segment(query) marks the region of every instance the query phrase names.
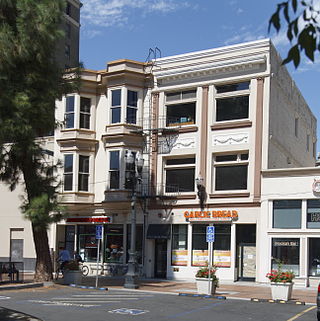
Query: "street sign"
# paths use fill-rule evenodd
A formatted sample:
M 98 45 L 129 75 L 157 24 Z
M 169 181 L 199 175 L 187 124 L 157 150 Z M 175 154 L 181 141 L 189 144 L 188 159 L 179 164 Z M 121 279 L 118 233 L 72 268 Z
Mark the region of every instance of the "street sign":
M 96 239 L 102 239 L 102 234 L 103 226 L 101 225 L 96 225 Z
M 206 242 L 214 242 L 215 240 L 215 227 L 213 226 L 207 226 L 206 233 Z

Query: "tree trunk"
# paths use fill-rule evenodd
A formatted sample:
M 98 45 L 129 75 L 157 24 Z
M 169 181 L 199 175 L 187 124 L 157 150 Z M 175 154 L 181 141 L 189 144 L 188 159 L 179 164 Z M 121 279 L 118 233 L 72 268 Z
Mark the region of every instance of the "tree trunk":
M 52 281 L 52 274 L 53 270 L 52 267 L 52 263 L 50 253 L 48 242 L 48 237 L 46 228 L 44 228 L 37 226 L 36 228 L 32 224 L 33 236 L 36 253 L 36 265 L 35 270 L 34 281 L 39 282 L 43 282 Z

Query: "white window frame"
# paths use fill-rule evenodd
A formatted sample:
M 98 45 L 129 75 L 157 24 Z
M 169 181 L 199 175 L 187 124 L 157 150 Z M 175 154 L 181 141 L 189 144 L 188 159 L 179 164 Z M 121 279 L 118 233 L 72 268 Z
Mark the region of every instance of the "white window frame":
M 222 153 L 214 153 L 212 159 L 213 169 L 212 186 L 213 192 L 220 193 L 227 193 L 232 191 L 239 192 L 244 192 L 248 191 L 249 179 L 249 166 L 250 158 L 249 151 L 245 150 L 247 151 L 233 151 Z M 247 180 L 246 185 L 247 185 L 246 189 L 220 190 L 216 190 L 216 171 L 217 167 L 232 166 L 240 166 L 238 165 L 247 166 Z M 236 160 L 226 161 L 216 161 L 216 157 L 223 156 L 230 156 L 232 155 L 236 155 Z M 241 155 L 246 155 L 244 154 L 248 155 L 247 159 L 243 160 L 241 159 Z
M 252 82 L 249 80 L 242 80 L 244 81 L 233 82 L 229 84 L 215 84 L 214 89 L 215 93 L 214 98 L 214 111 L 215 109 L 214 116 L 214 122 L 221 124 L 219 123 L 238 121 L 249 120 L 250 118 L 250 97 L 252 85 Z M 242 96 L 248 96 L 248 117 L 244 118 L 233 119 L 225 120 L 217 120 L 217 101 L 220 99 L 237 97 L 241 97 Z M 222 86 L 225 85 L 229 85 L 241 83 L 245 83 L 246 82 L 250 83 L 249 84 L 249 89 L 230 91 L 222 93 L 218 93 L 216 87 Z
M 90 156 L 88 155 L 79 154 L 77 158 L 78 162 L 78 176 L 77 174 L 78 180 L 78 188 L 77 188 L 79 192 L 89 192 L 90 188 Z M 80 161 L 81 157 L 86 157 L 88 160 L 88 172 L 82 171 L 80 171 Z M 86 189 L 80 189 L 80 176 L 84 176 L 87 177 L 88 184 L 88 188 Z
M 193 169 L 194 171 L 194 177 L 195 177 L 196 163 L 196 155 L 184 155 L 184 157 L 178 156 L 173 157 L 163 158 L 164 169 L 163 170 L 163 179 L 164 193 L 168 194 L 177 193 L 177 192 L 182 193 L 180 190 L 170 192 L 166 192 L 167 187 L 166 183 L 167 177 L 167 170 L 180 169 Z M 169 160 L 178 159 L 186 159 L 189 158 L 193 158 L 195 159 L 194 163 L 181 164 L 173 165 L 167 165 L 167 161 Z M 186 191 L 185 193 L 191 193 L 195 192 L 195 179 L 194 180 L 194 189 L 191 191 Z
M 75 180 L 74 182 L 75 174 L 74 176 L 75 170 L 75 154 L 71 153 L 67 153 L 63 155 L 64 163 L 65 166 L 65 162 L 66 156 L 72 156 L 72 171 L 70 172 L 65 172 L 65 167 L 63 167 L 63 191 L 66 192 L 72 192 L 74 190 Z M 67 175 L 71 175 L 72 179 L 71 189 L 65 190 L 65 186 L 64 181 L 65 183 L 65 178 Z
M 197 88 L 188 88 L 190 89 L 185 88 L 187 89 L 182 89 L 177 91 L 169 92 L 165 92 L 164 98 L 165 100 L 165 111 L 166 127 L 179 126 L 194 125 L 196 124 L 197 116 L 197 95 L 198 91 Z M 186 104 L 188 103 L 194 103 L 195 105 L 194 115 L 194 119 L 190 121 L 187 120 L 184 122 L 169 123 L 167 117 L 168 119 L 168 108 L 172 107 L 173 105 Z M 183 97 L 183 93 L 189 92 L 193 92 L 194 90 L 194 97 L 186 98 Z M 168 100 L 167 97 L 171 94 L 175 94 L 179 95 L 179 98 L 172 100 Z

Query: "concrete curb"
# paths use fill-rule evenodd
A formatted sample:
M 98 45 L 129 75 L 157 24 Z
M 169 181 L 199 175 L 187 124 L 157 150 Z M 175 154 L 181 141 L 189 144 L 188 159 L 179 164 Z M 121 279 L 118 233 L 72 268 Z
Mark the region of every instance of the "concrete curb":
M 264 302 L 273 303 L 288 304 L 301 305 L 305 305 L 305 302 L 301 301 L 297 301 L 287 300 L 289 301 L 281 300 L 265 299 L 251 298 L 251 301 L 254 302 Z
M 225 296 L 215 295 L 198 294 L 183 293 L 179 293 L 179 297 L 180 296 L 195 297 L 204 298 L 216 299 L 225 300 L 226 298 Z
M 0 291 L 9 290 L 15 290 L 19 289 L 34 288 L 43 287 L 44 285 L 45 284 L 41 282 L 39 283 L 32 283 L 20 284 L 14 285 L 0 286 Z

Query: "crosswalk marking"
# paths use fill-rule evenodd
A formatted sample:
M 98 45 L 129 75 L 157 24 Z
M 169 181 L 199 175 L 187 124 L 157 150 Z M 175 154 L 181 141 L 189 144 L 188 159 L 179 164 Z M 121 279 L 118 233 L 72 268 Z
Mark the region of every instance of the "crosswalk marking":
M 68 296 L 53 297 L 47 300 L 29 300 L 29 302 L 37 303 L 42 304 L 48 306 L 68 306 L 91 307 L 95 307 L 103 305 L 103 304 L 118 303 L 125 301 L 135 301 L 140 300 L 147 297 L 154 297 L 154 295 L 145 293 L 127 292 L 126 293 L 114 291 L 110 291 L 103 293 L 94 291 L 94 292 L 78 294 L 71 294 Z

